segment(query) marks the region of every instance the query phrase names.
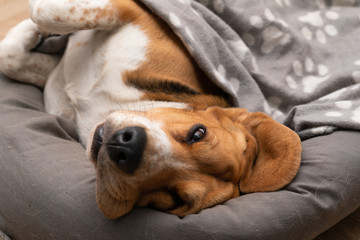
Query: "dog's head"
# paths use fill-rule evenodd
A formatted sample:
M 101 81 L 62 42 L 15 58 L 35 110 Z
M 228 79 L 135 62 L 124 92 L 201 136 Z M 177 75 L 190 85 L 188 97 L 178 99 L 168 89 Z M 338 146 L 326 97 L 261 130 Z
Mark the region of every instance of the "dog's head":
M 160 108 L 145 112 L 116 112 L 109 115 L 107 119 L 96 127 L 89 141 L 87 153 L 90 159 L 94 162 L 97 172 L 96 188 L 97 194 L 97 202 L 104 215 L 110 218 L 117 218 L 127 213 L 135 206 L 151 206 L 181 216 L 199 211 L 204 208 L 210 207 L 238 196 L 242 193 L 278 190 L 290 182 L 296 174 L 300 163 L 301 144 L 297 135 L 288 128 L 276 122 L 263 113 L 251 113 L 243 109 L 212 107 L 201 111 L 166 108 Z

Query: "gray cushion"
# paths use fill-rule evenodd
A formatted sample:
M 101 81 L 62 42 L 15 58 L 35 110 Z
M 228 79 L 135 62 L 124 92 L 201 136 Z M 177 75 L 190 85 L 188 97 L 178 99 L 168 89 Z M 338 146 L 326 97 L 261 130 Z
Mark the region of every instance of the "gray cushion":
M 117 220 L 106 219 L 97 208 L 95 200 L 95 172 L 92 165 L 86 158 L 84 148 L 76 141 L 75 126 L 64 119 L 44 113 L 42 94 L 40 90 L 32 86 L 12 81 L 0 74 L 0 229 L 14 239 L 108 239 L 286 239 L 311 239 L 337 222 L 360 206 L 360 132 L 338 131 L 333 134 L 309 139 L 303 142 L 303 150 L 302 163 L 298 174 L 293 182 L 284 189 L 276 192 L 248 194 L 196 214 L 181 218 L 151 209 L 135 209 L 125 216 Z

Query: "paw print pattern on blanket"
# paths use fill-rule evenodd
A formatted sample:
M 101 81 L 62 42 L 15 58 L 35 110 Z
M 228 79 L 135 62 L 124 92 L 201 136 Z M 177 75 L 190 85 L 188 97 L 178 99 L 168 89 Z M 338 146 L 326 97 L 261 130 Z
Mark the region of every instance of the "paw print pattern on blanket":
M 327 109 L 323 111 L 323 116 L 325 116 L 328 121 L 339 121 L 339 122 L 343 121 L 345 126 L 352 123 L 351 121 L 358 124 L 360 123 L 360 103 L 357 98 L 358 98 L 360 91 L 360 84 L 355 84 L 338 90 L 334 92 L 321 98 L 316 102 L 322 105 L 326 103 L 332 104 Z
M 269 8 L 265 8 L 263 16 L 256 15 L 252 15 L 249 19 L 250 23 L 254 28 L 258 29 L 262 29 L 262 34 L 257 36 L 261 36 L 262 43 L 260 49 L 262 53 L 267 54 L 271 53 L 276 47 L 280 46 L 284 46 L 291 42 L 291 36 L 288 32 L 288 24 L 282 19 L 275 17 L 273 13 Z M 253 46 L 256 41 L 256 37 L 255 37 L 249 33 L 244 33 L 243 37 L 246 42 L 249 46 Z
M 343 117 L 344 115 L 344 113 L 340 110 L 350 110 L 352 108 L 353 104 L 351 101 L 339 101 L 335 102 L 335 104 L 336 108 L 337 107 L 339 111 L 336 111 L 337 109 L 334 111 L 330 111 L 326 113 L 325 114 L 326 117 Z
M 191 31 L 187 26 L 184 26 L 180 19 L 175 13 L 171 12 L 170 11 L 169 16 L 170 22 L 175 26 L 179 28 L 184 28 L 186 35 L 191 41 L 195 41 L 195 40 Z M 185 4 L 188 3 L 186 0 L 178 0 L 181 2 Z M 188 45 L 190 52 L 192 49 L 190 48 L 192 47 Z
M 250 50 L 243 40 L 239 38 L 240 39 L 232 40 L 227 40 L 226 43 L 229 48 L 238 60 L 251 72 L 258 72 L 259 68 L 257 62 L 255 58 L 252 54 Z
M 356 107 L 354 102 L 349 100 L 344 100 L 346 101 L 338 101 L 334 103 L 335 105 L 335 109 L 331 111 L 326 112 L 325 115 L 326 117 L 333 118 L 345 118 L 345 119 L 349 118 L 353 121 L 359 123 L 360 123 L 360 106 L 358 107 Z
M 275 0 L 276 3 L 281 7 L 287 6 L 291 6 L 291 4 L 290 0 Z
M 300 79 L 303 88 L 303 92 L 307 93 L 311 93 L 315 91 L 319 84 L 320 84 L 327 80 L 330 76 L 328 67 L 322 64 L 316 64 L 310 57 L 306 57 L 303 62 L 297 60 L 292 64 L 293 72 L 293 76 L 290 74 L 286 76 L 286 82 L 288 87 L 295 90 L 300 88 L 299 84 L 294 78 Z
M 307 26 L 302 27 L 301 31 L 305 38 L 309 41 L 313 40 L 315 38 L 319 42 L 323 44 L 327 43 L 329 37 L 333 37 L 338 35 L 338 31 L 336 27 L 330 23 L 326 22 L 334 21 L 338 20 L 340 16 L 336 11 L 329 11 L 324 11 L 326 12 L 320 11 L 310 12 L 305 15 L 299 17 L 298 20 L 301 22 L 306 23 Z
M 213 72 L 217 80 L 218 79 L 229 91 L 233 91 L 236 92 L 239 90 L 240 86 L 240 81 L 234 78 L 230 78 L 229 82 L 226 77 L 226 71 L 223 65 L 219 65 L 218 69 L 214 69 Z

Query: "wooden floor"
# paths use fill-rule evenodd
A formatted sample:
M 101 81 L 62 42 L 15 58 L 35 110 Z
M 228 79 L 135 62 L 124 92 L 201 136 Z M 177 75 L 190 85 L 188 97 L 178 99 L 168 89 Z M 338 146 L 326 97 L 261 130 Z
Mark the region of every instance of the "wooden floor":
M 27 4 L 27 0 L 0 0 L 0 39 L 2 39 L 10 28 L 15 25 L 22 20 L 28 18 L 29 14 Z M 316 240 L 360 240 L 360 208 L 357 211 L 336 225 L 331 229 L 316 238 Z
M 29 14 L 27 4 L 28 0 L 0 0 L 0 39 L 4 39 L 3 38 L 8 30 L 10 28 L 15 25 L 22 20 L 28 18 Z

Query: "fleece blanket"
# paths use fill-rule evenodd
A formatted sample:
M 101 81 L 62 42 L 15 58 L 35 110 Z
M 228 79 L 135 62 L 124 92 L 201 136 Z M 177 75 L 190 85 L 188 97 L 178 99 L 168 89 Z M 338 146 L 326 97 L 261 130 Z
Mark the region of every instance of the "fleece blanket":
M 140 0 L 148 7 L 170 25 L 173 30 L 180 38 L 199 66 L 208 74 L 209 78 L 230 95 L 234 106 L 246 108 L 252 111 L 264 111 L 280 122 L 292 128 L 304 139 L 319 135 L 328 134 L 337 129 L 360 130 L 360 0 L 274 0 L 261 1 L 247 0 Z

